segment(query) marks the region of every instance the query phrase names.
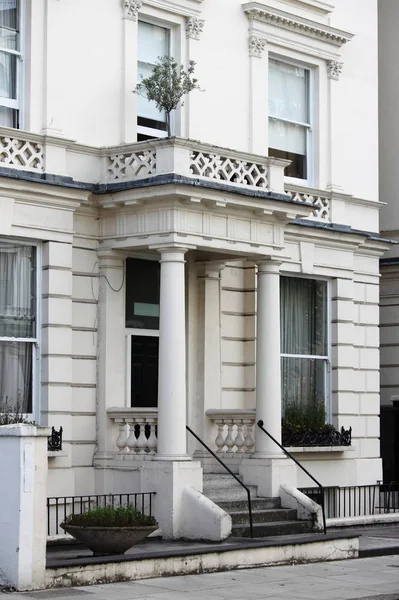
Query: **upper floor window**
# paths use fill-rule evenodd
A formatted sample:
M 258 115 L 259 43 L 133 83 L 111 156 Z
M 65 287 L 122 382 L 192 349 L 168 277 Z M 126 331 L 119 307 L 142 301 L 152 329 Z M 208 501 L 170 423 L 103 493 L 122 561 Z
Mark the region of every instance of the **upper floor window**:
M 166 28 L 141 21 L 138 22 L 138 83 L 141 79 L 141 76 L 146 77 L 150 76 L 156 61 L 161 57 L 170 55 L 170 30 Z M 165 113 L 158 110 L 154 102 L 148 101 L 144 96 L 137 95 L 137 140 L 141 141 L 152 138 L 166 137 L 167 131 L 166 117 Z
M 285 176 L 303 180 L 310 180 L 310 138 L 311 134 L 310 109 L 310 71 L 305 68 L 270 58 L 269 63 L 269 155 L 280 158 L 291 160 L 291 165 L 286 169 Z
M 19 96 L 18 84 L 19 80 L 19 69 L 21 56 L 20 51 L 20 8 L 18 0 L 0 0 L 0 125 L 10 127 L 19 127 L 19 108 L 18 104 Z
M 36 306 L 36 252 L 34 247 L 20 244 L 0 241 L 0 410 L 4 410 L 5 405 L 11 411 L 17 410 L 24 413 L 32 413 L 32 403 L 35 355 L 37 339 Z
M 287 408 L 295 407 L 298 411 L 317 410 L 328 409 L 328 389 L 327 380 L 329 360 L 328 342 L 327 297 L 327 281 L 293 277 L 281 277 L 280 289 L 281 321 L 281 358 L 283 415 Z

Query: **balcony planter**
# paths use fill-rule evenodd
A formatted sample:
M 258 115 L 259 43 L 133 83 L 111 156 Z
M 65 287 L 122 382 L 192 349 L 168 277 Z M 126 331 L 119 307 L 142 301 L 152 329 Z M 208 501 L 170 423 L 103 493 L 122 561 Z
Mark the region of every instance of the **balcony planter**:
M 105 507 L 91 510 L 79 515 L 71 515 L 59 526 L 66 532 L 91 550 L 94 556 L 118 555 L 123 554 L 129 549 L 144 539 L 158 528 L 158 524 L 153 517 L 143 515 L 132 507 Z
M 286 447 L 318 447 L 347 446 L 351 446 L 351 438 L 352 428 L 345 430 L 343 426 L 340 432 L 330 425 L 326 425 L 320 428 L 309 428 L 298 426 L 288 426 L 283 423 L 282 432 L 282 444 Z

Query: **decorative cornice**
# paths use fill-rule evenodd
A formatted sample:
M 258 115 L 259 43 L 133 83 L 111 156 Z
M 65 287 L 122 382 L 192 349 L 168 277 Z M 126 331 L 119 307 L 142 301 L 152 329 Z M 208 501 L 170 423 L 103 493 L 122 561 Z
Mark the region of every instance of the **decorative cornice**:
M 205 21 L 194 17 L 186 17 L 186 37 L 192 39 L 199 40 L 201 34 L 203 30 Z
M 328 78 L 332 80 L 339 80 L 343 67 L 343 63 L 335 60 L 330 60 L 328 61 L 327 62 L 327 70 Z
M 323 42 L 339 47 L 352 39 L 353 34 L 295 15 L 254 1 L 243 4 L 243 9 L 250 21 L 256 21 L 294 32 L 295 33 L 316 39 Z
M 264 50 L 267 44 L 267 40 L 254 35 L 249 36 L 249 55 L 253 57 L 256 57 L 261 58 Z
M 135 21 L 137 20 L 137 16 L 138 12 L 142 6 L 144 0 L 122 0 L 123 16 L 125 19 L 129 19 Z

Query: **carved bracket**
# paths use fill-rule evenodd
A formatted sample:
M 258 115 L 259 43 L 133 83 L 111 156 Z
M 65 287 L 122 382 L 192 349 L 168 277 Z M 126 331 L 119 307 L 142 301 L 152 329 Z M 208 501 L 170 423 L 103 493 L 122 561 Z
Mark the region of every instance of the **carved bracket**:
M 327 70 L 328 78 L 334 80 L 339 80 L 343 67 L 343 63 L 335 60 L 331 60 L 327 62 Z
M 138 12 L 142 6 L 144 0 L 122 0 L 123 16 L 125 19 L 129 19 L 135 21 L 137 20 L 137 16 Z
M 267 43 L 266 39 L 258 37 L 252 34 L 249 38 L 249 55 L 253 57 L 256 57 L 261 58 L 264 50 L 267 45 Z
M 195 17 L 186 17 L 186 37 L 192 39 L 199 40 L 204 27 L 204 20 L 199 19 Z

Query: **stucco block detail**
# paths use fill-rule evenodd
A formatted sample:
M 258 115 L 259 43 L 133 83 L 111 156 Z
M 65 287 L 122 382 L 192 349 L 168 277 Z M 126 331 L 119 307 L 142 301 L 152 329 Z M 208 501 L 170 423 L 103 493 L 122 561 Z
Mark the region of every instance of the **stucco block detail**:
M 98 272 L 98 267 L 97 252 L 74 247 L 73 250 L 72 260 L 73 272 L 96 273 Z
M 73 367 L 73 380 L 74 384 L 96 384 L 96 361 L 89 359 L 73 359 L 72 363 Z
M 360 358 L 360 368 L 365 369 L 379 369 L 379 353 L 378 349 L 374 348 L 364 348 L 359 350 Z
M 363 324 L 378 325 L 379 323 L 379 309 L 378 305 L 359 305 L 359 322 Z
M 55 354 L 69 354 L 72 340 L 72 329 L 69 327 L 50 327 L 52 326 L 43 328 L 42 333 L 42 339 L 41 346 L 42 354 L 46 355 L 50 353 Z
M 379 415 L 380 409 L 380 399 L 378 393 L 367 393 L 369 394 L 364 394 L 360 396 L 360 413 L 368 415 Z
M 72 325 L 72 303 L 70 298 L 65 298 L 53 297 L 51 298 L 44 298 L 42 304 L 42 324 L 51 324 L 59 326 L 62 325 Z
M 53 242 L 48 242 L 43 244 L 42 249 L 42 267 L 52 267 L 71 268 L 72 262 L 72 245 L 70 244 Z
M 47 382 L 70 382 L 72 379 L 72 358 L 61 356 L 47 356 L 42 359 L 42 381 Z
M 366 434 L 368 438 L 376 437 L 378 438 L 380 434 L 380 420 L 378 416 L 367 416 L 366 419 Z
M 81 299 L 93 301 L 98 301 L 99 283 L 99 279 L 97 275 L 92 276 L 88 276 L 74 275 L 73 280 L 72 286 L 73 294 L 74 299 Z
M 331 304 L 331 312 L 333 321 L 347 322 L 353 322 L 354 318 L 355 310 L 353 302 L 348 300 L 333 300 Z
M 360 448 L 360 457 L 373 457 L 378 458 L 380 453 L 380 444 L 379 439 L 363 439 L 356 441 Z
M 333 283 L 332 290 L 332 294 L 333 298 L 336 297 L 342 299 L 347 299 L 352 302 L 354 295 L 354 281 L 347 279 L 336 279 Z
M 42 291 L 44 295 L 61 295 L 70 297 L 72 294 L 72 272 L 65 269 L 58 269 L 50 268 L 43 271 L 43 287 Z

